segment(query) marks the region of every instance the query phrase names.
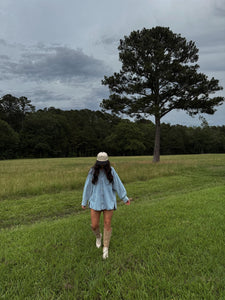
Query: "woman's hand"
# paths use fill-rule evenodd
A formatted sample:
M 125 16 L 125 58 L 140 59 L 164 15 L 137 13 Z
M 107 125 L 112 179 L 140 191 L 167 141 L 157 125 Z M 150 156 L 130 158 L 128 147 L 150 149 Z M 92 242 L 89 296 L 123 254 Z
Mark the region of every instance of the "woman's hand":
M 132 198 L 128 198 L 130 199 L 124 204 L 126 205 L 130 205 L 130 201 L 132 201 Z
M 82 205 L 82 209 L 85 210 L 86 208 L 87 207 Z

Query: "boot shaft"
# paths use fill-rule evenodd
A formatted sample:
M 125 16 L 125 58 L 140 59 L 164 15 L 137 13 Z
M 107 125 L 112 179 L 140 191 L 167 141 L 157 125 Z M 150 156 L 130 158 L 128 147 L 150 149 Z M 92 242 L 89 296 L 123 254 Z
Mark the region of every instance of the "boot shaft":
M 109 247 L 112 231 L 112 229 L 109 231 L 108 231 L 104 228 L 104 229 L 103 243 L 104 247 L 108 247 L 107 248 Z
M 100 228 L 99 227 L 96 229 L 95 230 L 91 227 L 93 232 L 96 237 L 96 238 L 100 238 L 101 237 Z

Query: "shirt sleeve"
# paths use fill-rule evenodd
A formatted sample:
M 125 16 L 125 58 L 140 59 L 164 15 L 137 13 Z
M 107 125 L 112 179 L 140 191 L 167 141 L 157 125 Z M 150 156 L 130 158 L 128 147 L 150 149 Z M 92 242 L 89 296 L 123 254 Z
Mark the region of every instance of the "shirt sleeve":
M 114 189 L 117 193 L 120 199 L 125 203 L 130 199 L 127 197 L 127 193 L 125 188 L 123 184 L 115 170 L 112 167 L 113 183 L 113 191 Z
M 89 199 L 92 193 L 93 184 L 92 183 L 92 174 L 91 170 L 90 170 L 86 179 L 83 191 L 82 202 L 81 206 L 86 206 Z

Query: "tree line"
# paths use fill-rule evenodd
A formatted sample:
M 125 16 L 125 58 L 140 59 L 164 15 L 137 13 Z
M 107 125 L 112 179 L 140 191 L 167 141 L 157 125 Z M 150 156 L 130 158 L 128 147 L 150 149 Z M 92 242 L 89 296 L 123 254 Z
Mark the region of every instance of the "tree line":
M 100 111 L 92 111 L 87 109 L 79 110 L 63 110 L 52 107 L 37 110 L 26 97 L 22 97 L 18 98 L 11 95 L 5 95 L 0 100 L 0 159 L 31 158 L 96 156 L 99 151 L 105 151 L 112 155 L 152 155 L 154 151 L 155 128 L 155 124 L 149 120 L 143 119 L 137 119 L 133 121 Z M 190 127 L 178 125 L 172 125 L 164 123 L 161 124 L 161 154 L 167 155 L 176 154 L 222 153 L 225 153 L 225 126 L 209 126 L 204 119 L 200 127 Z

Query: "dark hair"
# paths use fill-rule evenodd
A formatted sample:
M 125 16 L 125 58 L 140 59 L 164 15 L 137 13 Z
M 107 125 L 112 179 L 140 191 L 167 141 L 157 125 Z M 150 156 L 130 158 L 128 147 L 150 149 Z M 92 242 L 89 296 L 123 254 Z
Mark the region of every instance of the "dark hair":
M 107 161 L 103 164 L 98 164 L 98 162 L 96 162 L 92 169 L 93 169 L 94 173 L 93 174 L 92 183 L 95 184 L 97 183 L 100 170 L 103 169 L 106 175 L 106 176 L 110 183 L 114 182 L 113 181 L 113 177 L 111 171 L 111 166 L 109 161 Z

